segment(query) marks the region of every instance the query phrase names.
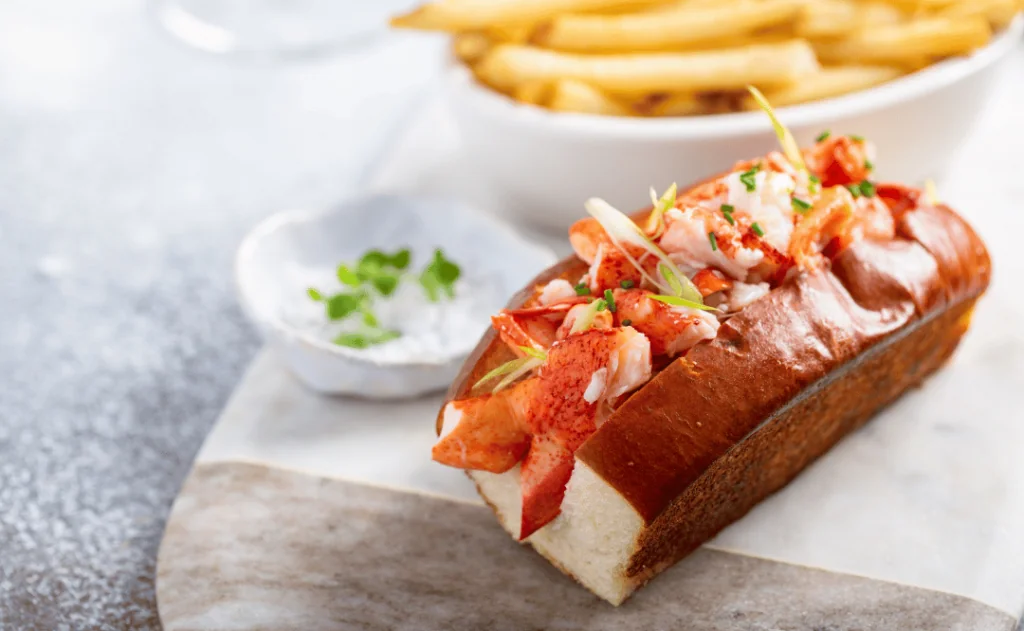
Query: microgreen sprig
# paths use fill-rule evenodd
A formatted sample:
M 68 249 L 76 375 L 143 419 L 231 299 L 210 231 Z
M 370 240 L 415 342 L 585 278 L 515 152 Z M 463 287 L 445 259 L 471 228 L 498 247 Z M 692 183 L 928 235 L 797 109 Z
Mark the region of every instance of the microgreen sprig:
M 454 285 L 462 273 L 459 266 L 445 257 L 441 249 L 436 249 L 432 260 L 419 276 L 419 280 L 431 302 L 437 302 L 442 292 L 449 298 L 454 298 Z

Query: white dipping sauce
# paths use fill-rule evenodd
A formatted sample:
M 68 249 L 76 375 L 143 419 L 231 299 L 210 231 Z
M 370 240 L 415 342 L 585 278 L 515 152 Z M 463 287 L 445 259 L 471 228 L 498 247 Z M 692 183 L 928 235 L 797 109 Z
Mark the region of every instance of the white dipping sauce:
M 389 298 L 375 294 L 371 310 L 377 318 L 379 328 L 401 332 L 400 338 L 358 349 L 342 346 L 337 347 L 359 354 L 370 361 L 430 361 L 470 351 L 490 324 L 490 318 L 503 304 L 496 278 L 474 277 L 459 260 L 463 275 L 455 285 L 455 296 L 452 300 L 443 294 L 437 302 L 430 302 L 416 277 L 403 278 L 395 292 Z M 295 298 L 282 302 L 280 318 L 285 325 L 330 344 L 342 332 L 358 332 L 364 328 L 361 314 L 355 313 L 340 321 L 328 321 L 323 303 L 313 301 L 306 294 L 306 287 L 315 287 L 327 296 L 346 291 L 338 282 L 333 270 L 312 269 L 292 264 L 287 274 L 294 278 Z M 418 272 L 421 267 L 414 258 L 411 268 Z

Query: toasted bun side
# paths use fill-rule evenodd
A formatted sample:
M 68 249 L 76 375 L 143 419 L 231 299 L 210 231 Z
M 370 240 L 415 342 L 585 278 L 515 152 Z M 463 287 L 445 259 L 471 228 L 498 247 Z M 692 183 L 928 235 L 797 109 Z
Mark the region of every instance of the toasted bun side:
M 685 358 L 675 361 L 631 397 L 582 445 L 575 455 L 624 496 L 649 523 L 653 523 L 668 506 L 702 476 L 709 467 L 783 409 L 824 382 L 875 345 L 902 334 L 914 324 L 973 301 L 988 285 L 991 264 L 984 246 L 968 225 L 947 207 L 926 207 L 907 213 L 898 225 L 902 237 L 891 242 L 857 242 L 838 256 L 830 268 L 797 275 L 722 324 L 715 339 L 692 348 Z
M 638 550 L 626 573 L 638 580 L 646 579 L 687 555 L 727 526 L 740 518 L 766 497 L 784 486 L 846 435 L 866 423 L 880 410 L 941 367 L 952 354 L 964 332 L 973 301 L 968 301 L 934 313 L 925 320 L 918 321 L 839 368 L 823 380 L 811 386 L 713 463 L 644 530 Z
M 639 580 L 628 575 L 627 570 L 636 551 L 644 526 L 643 519 L 624 498 L 584 464 L 577 461 L 567 487 L 560 516 L 525 540 L 556 566 L 595 594 L 615 605 L 622 603 L 636 587 Z M 521 504 L 521 493 L 519 485 L 519 466 L 503 474 L 474 471 L 469 472 L 484 500 L 494 509 L 501 523 L 513 537 L 518 538 Z

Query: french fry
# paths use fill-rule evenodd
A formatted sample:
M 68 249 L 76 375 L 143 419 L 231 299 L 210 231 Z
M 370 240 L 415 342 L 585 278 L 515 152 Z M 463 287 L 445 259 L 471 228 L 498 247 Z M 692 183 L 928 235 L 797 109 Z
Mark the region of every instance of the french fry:
M 527 81 L 515 87 L 512 92 L 513 99 L 526 104 L 541 106 L 547 105 L 550 101 L 553 90 L 553 86 L 549 83 L 541 81 Z
M 556 82 L 548 106 L 555 111 L 581 113 L 600 115 L 627 116 L 631 114 L 630 110 L 624 105 L 590 85 L 576 80 L 568 79 Z
M 749 84 L 771 86 L 789 83 L 818 68 L 814 52 L 805 40 L 794 40 L 782 44 L 749 46 L 733 50 L 681 53 L 624 54 L 603 56 L 570 54 L 526 46 L 508 45 L 495 46 L 478 64 L 476 70 L 484 81 L 505 91 L 528 80 L 555 81 L 562 79 L 576 79 L 613 94 L 637 96 L 657 92 L 694 92 L 698 91 L 740 89 Z
M 937 10 L 959 2 L 970 2 L 974 0 L 885 0 L 890 4 L 903 10 L 912 13 L 919 13 Z
M 869 2 L 864 2 L 859 5 L 859 12 L 858 23 L 860 27 L 877 26 L 882 26 L 892 24 L 897 24 L 907 20 L 908 15 L 895 6 L 883 1 L 873 1 Z
M 944 18 L 927 18 L 901 24 L 861 30 L 850 37 L 836 42 L 817 42 L 815 48 L 819 57 L 824 63 L 901 63 L 912 62 L 922 57 L 940 57 L 967 53 L 986 44 L 993 33 L 987 21 L 980 16 L 956 21 Z
M 1020 9 L 1017 0 L 972 0 L 968 2 L 959 2 L 948 6 L 938 11 L 937 15 L 948 19 L 957 20 L 975 17 L 983 17 L 996 29 L 1002 28 L 1009 24 Z
M 476 32 L 459 33 L 453 38 L 452 48 L 454 53 L 457 58 L 468 64 L 472 64 L 479 60 L 492 46 L 492 42 L 486 35 Z
M 739 36 L 790 21 L 798 14 L 804 4 L 803 0 L 745 0 L 738 3 L 691 7 L 684 5 L 676 10 L 669 11 L 618 15 L 564 15 L 554 18 L 549 25 L 538 30 L 532 42 L 554 49 L 577 52 L 637 52 L 679 49 Z
M 841 37 L 861 28 L 874 28 L 883 25 L 901 23 L 905 18 L 905 14 L 893 5 L 882 2 L 855 2 L 851 0 L 821 0 L 806 4 L 795 24 L 795 35 L 812 39 Z
M 394 17 L 390 23 L 392 27 L 455 32 L 485 29 L 489 27 L 508 27 L 518 25 L 530 25 L 547 20 L 563 13 L 595 11 L 617 7 L 641 7 L 666 0 L 439 0 L 422 6 L 406 14 Z
M 642 116 L 667 117 L 688 116 L 703 113 L 705 108 L 695 94 L 663 94 L 661 95 L 651 95 L 633 104 L 634 111 Z
M 810 3 L 805 6 L 795 24 L 795 31 L 800 37 L 815 38 L 839 37 L 847 34 L 854 29 L 858 22 L 860 6 L 851 0 L 821 0 Z
M 815 73 L 807 75 L 790 85 L 767 93 L 768 100 L 777 107 L 830 98 L 850 92 L 867 88 L 893 79 L 905 73 L 901 68 L 889 66 L 840 66 L 824 68 Z M 757 105 L 749 96 L 744 102 L 744 109 L 756 109 Z
M 494 41 L 504 43 L 524 43 L 529 40 L 534 30 L 533 25 L 519 25 L 497 24 L 486 29 L 486 35 Z

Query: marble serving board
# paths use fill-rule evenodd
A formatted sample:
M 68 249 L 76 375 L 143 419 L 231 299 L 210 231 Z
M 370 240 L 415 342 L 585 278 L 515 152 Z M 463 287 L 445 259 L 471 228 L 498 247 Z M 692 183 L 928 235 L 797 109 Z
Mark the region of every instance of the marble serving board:
M 172 510 L 158 560 L 157 594 L 161 618 L 167 630 L 329 629 L 913 629 L 1014 630 L 1024 607 L 1024 391 L 1020 242 L 1024 221 L 1017 200 L 1024 198 L 1024 182 L 1008 149 L 1024 141 L 1021 126 L 1009 126 L 1016 104 L 998 100 L 954 168 L 938 183 L 942 197 L 965 212 L 988 242 L 997 263 L 994 284 L 977 311 L 972 330 L 948 367 L 842 442 L 790 485 L 616 609 L 600 601 L 504 534 L 462 474 L 429 461 L 438 396 L 392 404 L 316 396 L 293 380 L 272 352 L 265 349 L 253 363 L 207 441 Z M 378 175 L 374 188 L 454 194 L 471 201 L 486 202 L 486 191 L 459 177 L 457 140 L 443 107 L 425 111 Z M 993 146 L 1007 147 L 1006 159 L 992 153 Z

